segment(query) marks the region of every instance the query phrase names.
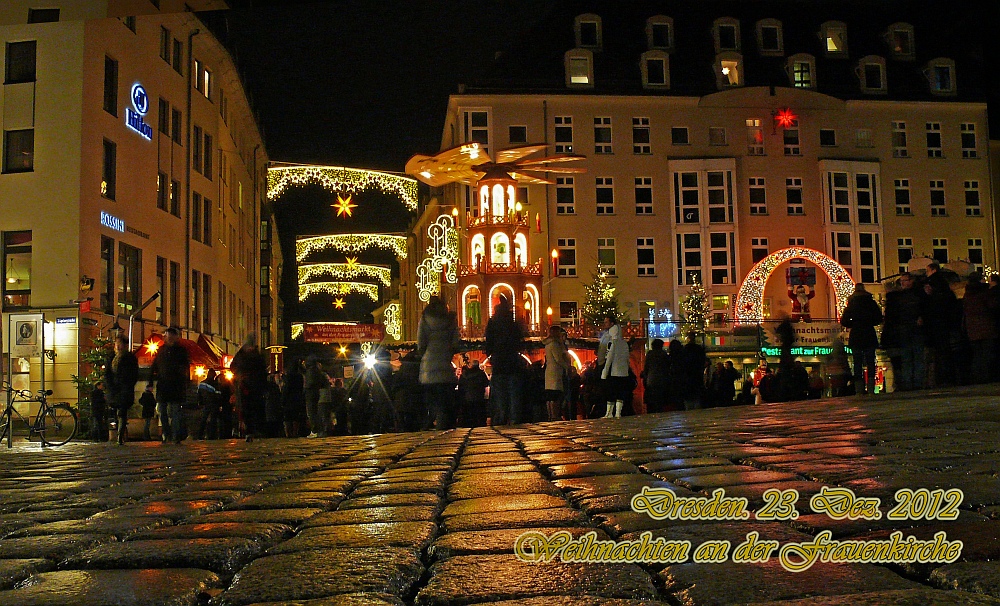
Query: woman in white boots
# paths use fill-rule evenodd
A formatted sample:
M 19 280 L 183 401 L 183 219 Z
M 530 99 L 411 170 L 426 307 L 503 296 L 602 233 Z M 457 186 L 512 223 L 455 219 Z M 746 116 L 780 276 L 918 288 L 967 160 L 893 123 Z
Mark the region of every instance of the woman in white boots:
M 605 320 L 605 325 L 611 323 L 607 331 L 609 343 L 606 361 L 602 373 L 602 379 L 606 381 L 605 388 L 607 403 L 605 418 L 620 418 L 629 387 L 629 347 L 622 334 L 622 330 L 615 317 L 609 314 Z

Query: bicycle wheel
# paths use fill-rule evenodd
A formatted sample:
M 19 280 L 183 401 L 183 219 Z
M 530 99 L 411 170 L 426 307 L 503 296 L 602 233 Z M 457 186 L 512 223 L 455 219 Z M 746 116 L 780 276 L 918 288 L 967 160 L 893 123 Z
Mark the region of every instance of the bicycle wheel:
M 8 431 L 10 426 L 10 415 L 0 412 L 0 441 L 6 440 Z
M 78 414 L 67 404 L 56 404 L 49 407 L 44 416 L 39 419 L 38 432 L 44 445 L 59 446 L 68 442 L 76 435 L 78 428 Z

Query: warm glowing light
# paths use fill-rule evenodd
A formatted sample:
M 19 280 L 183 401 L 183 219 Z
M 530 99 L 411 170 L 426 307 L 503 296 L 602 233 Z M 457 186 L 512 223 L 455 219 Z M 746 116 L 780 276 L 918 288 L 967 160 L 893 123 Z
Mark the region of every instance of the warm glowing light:
M 420 175 L 428 179 L 429 179 L 434 175 L 430 172 L 425 170 L 425 171 L 420 172 Z
M 553 312 L 553 311 L 552 307 L 547 307 L 546 309 L 546 313 L 548 316 L 552 316 Z
M 530 301 L 526 301 L 525 300 L 524 307 L 526 311 L 530 311 L 531 307 L 531 305 Z
M 324 293 L 336 296 L 340 295 L 359 294 L 367 296 L 373 301 L 378 301 L 379 296 L 378 291 L 378 286 L 374 284 L 344 281 L 342 282 L 322 282 L 303 284 L 299 284 L 299 300 L 304 301 L 309 297 L 316 294 Z
M 558 259 L 559 255 L 559 253 L 557 249 L 553 249 L 551 252 L 551 256 L 553 260 Z
M 515 211 L 519 213 L 522 212 L 523 207 L 521 202 L 517 202 L 515 205 Z
M 160 346 L 159 342 L 151 340 L 145 344 L 146 352 L 149 354 L 155 354 L 158 350 Z
M 338 217 L 345 215 L 350 218 L 353 213 L 353 209 L 357 207 L 357 205 L 352 203 L 352 196 L 348 195 L 346 199 L 337 194 L 337 203 L 333 205 L 336 209 Z
M 457 207 L 452 209 L 452 216 L 457 218 L 459 215 L 459 211 Z
M 232 381 L 234 377 L 234 375 L 233 371 L 226 369 L 223 373 L 224 378 L 228 381 Z
M 397 195 L 410 211 L 417 211 L 418 193 L 417 181 L 410 177 L 382 172 L 331 166 L 300 165 L 296 166 L 274 167 L 268 169 L 268 197 L 273 200 L 280 196 L 289 185 L 302 185 L 310 183 L 318 183 L 328 190 L 337 193 L 345 191 L 355 193 L 374 188 L 384 193 Z
M 394 340 L 399 340 L 402 338 L 401 315 L 401 307 L 399 301 L 394 301 L 385 306 L 383 312 L 383 316 L 382 320 L 386 330 L 387 335 L 391 336 Z
M 377 358 L 372 354 L 368 354 L 363 358 L 364 363 L 364 367 L 369 370 L 374 368 L 377 362 Z
M 721 72 L 722 70 L 722 74 L 728 76 L 730 72 L 730 68 L 728 67 L 722 67 Z
M 353 269 L 357 267 L 358 265 L 357 261 L 357 257 L 347 257 L 346 260 L 346 265 L 348 269 Z
M 427 233 L 431 244 L 426 248 L 427 255 L 416 269 L 418 298 L 426 303 L 432 295 L 440 294 L 442 276 L 447 283 L 453 284 L 457 283 L 457 268 L 459 260 L 459 234 L 455 226 L 455 219 L 451 216 L 443 214 L 427 227 Z
M 775 119 L 779 126 L 783 128 L 789 128 L 795 126 L 798 117 L 788 108 L 786 108 L 778 111 L 775 115 Z
M 406 236 L 382 234 L 336 234 L 332 235 L 301 238 L 296 241 L 296 258 L 300 263 L 313 253 L 331 249 L 339 252 L 352 254 L 363 252 L 370 249 L 388 250 L 394 252 L 398 259 L 405 259 L 407 255 L 407 240 Z
M 388 287 L 391 283 L 391 272 L 389 267 L 357 263 L 357 257 L 349 257 L 346 263 L 327 263 L 303 264 L 298 267 L 298 282 L 302 284 L 318 279 L 348 281 L 360 281 L 364 279 L 373 279 Z
M 10 284 L 14 284 L 17 283 L 18 279 L 12 276 L 7 278 L 7 282 Z
M 304 325 L 300 323 L 296 323 L 291 325 L 291 339 L 294 340 L 301 336 L 304 332 Z
M 202 365 L 195 366 L 194 372 L 195 376 L 201 379 L 207 377 L 208 372 L 206 367 Z
M 338 356 L 341 357 L 346 357 L 347 351 L 348 353 L 348 348 L 345 346 L 340 346 L 338 350 Z
M 333 304 L 336 309 L 343 309 L 345 305 L 345 301 L 343 298 L 339 297 L 335 299 Z

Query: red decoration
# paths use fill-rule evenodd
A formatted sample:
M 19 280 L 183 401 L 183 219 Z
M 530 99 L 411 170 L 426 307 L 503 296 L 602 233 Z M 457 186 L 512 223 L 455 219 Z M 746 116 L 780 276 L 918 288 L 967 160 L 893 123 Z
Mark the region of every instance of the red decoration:
M 778 111 L 775 115 L 775 120 L 780 127 L 785 128 L 789 128 L 795 126 L 797 119 L 797 115 L 792 112 L 789 108 L 778 110 Z

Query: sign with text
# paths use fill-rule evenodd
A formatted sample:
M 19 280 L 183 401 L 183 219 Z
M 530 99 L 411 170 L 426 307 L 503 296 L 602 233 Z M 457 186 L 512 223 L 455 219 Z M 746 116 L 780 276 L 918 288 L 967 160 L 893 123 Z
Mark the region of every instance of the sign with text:
M 41 355 L 42 345 L 43 316 L 39 314 L 10 314 L 9 319 L 9 330 L 8 335 L 9 351 L 12 357 L 18 357 L 29 358 Z
M 838 321 L 814 321 L 810 322 L 792 322 L 796 338 L 793 346 L 800 347 L 832 347 L 836 340 L 846 344 L 846 330 Z M 780 347 L 781 342 L 776 333 L 779 322 L 765 322 L 762 329 L 764 347 Z
M 383 324 L 357 324 L 353 325 L 325 324 L 305 324 L 303 332 L 305 342 L 334 343 L 373 342 L 381 342 L 385 337 L 385 328 Z

